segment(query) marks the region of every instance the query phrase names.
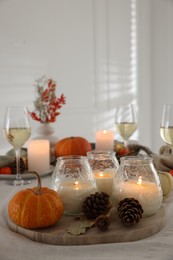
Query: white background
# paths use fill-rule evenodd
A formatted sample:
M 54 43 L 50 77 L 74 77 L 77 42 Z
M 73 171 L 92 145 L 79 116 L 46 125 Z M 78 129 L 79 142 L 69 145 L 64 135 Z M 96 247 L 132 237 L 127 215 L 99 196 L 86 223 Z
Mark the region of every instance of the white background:
M 95 132 L 99 129 L 112 129 L 115 133 L 115 139 L 119 138 L 115 131 L 114 125 L 115 107 L 117 103 L 126 102 L 132 102 L 137 104 L 139 125 L 137 133 L 132 137 L 140 143 L 148 146 L 157 153 L 163 142 L 160 137 L 159 130 L 163 103 L 173 103 L 173 75 L 172 71 L 173 65 L 173 0 L 167 0 L 55 0 L 0 0 L 0 148 L 11 148 L 3 136 L 3 118 L 5 106 L 13 104 L 26 105 L 32 110 L 35 97 L 34 81 L 44 75 L 51 77 L 58 82 L 57 97 L 63 92 L 67 99 L 67 103 L 61 110 L 61 114 L 54 125 L 57 138 L 61 138 L 74 135 L 83 136 L 91 142 L 95 141 Z M 36 134 L 39 123 L 32 120 L 32 137 Z

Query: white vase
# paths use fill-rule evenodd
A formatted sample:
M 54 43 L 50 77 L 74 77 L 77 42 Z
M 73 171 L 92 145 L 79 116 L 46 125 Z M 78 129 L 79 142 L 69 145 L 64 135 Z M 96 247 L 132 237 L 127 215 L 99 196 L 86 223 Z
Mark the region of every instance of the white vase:
M 58 140 L 58 137 L 54 136 L 55 132 L 54 128 L 51 123 L 41 123 L 38 128 L 37 130 L 38 136 L 37 135 L 36 139 L 42 139 L 49 140 L 50 144 L 50 159 L 52 162 L 55 158 L 54 155 L 54 151 L 55 145 Z

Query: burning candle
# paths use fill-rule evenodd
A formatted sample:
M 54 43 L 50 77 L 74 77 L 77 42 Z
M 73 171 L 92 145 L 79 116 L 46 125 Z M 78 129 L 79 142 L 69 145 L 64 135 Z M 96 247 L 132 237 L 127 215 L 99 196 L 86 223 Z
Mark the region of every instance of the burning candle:
M 139 176 L 138 180 L 131 180 L 123 181 L 117 184 L 116 189 L 115 195 L 118 200 L 118 202 L 125 198 L 134 198 L 138 200 L 142 207 L 144 211 L 143 216 L 149 216 L 154 214 L 160 209 L 162 202 L 163 199 L 161 187 L 156 184 L 157 183 L 145 181 L 142 180 L 142 176 Z
M 109 130 L 100 130 L 96 132 L 96 149 L 99 150 L 113 150 L 114 144 L 114 135 L 113 131 Z
M 40 174 L 44 173 L 49 172 L 50 168 L 50 145 L 48 140 L 32 140 L 28 142 L 28 167 L 29 171 L 35 171 L 39 173 Z
M 64 213 L 68 215 L 75 215 L 82 214 L 83 210 L 82 211 L 82 206 L 84 199 L 92 193 L 94 193 L 96 192 L 95 188 L 90 182 L 84 181 L 75 181 L 71 182 L 67 182 L 57 183 L 57 187 L 54 186 L 54 188 L 58 193 L 61 197 L 63 201 L 64 205 Z
M 99 192 L 103 192 L 107 193 L 110 197 L 111 199 L 112 197 L 113 181 L 114 176 L 115 178 L 115 171 L 107 169 L 106 171 L 106 169 L 103 171 L 94 171 L 94 174 L 96 182 L 97 187 Z
M 83 207 L 82 209 L 84 199 L 90 195 L 91 193 L 95 193 L 97 190 L 96 182 L 90 166 L 86 157 L 87 156 L 80 156 L 70 155 L 68 156 L 64 156 L 57 158 L 57 162 L 54 170 L 52 176 L 51 184 L 51 188 L 57 192 L 61 197 L 64 204 L 64 213 L 67 215 L 78 215 L 83 213 Z

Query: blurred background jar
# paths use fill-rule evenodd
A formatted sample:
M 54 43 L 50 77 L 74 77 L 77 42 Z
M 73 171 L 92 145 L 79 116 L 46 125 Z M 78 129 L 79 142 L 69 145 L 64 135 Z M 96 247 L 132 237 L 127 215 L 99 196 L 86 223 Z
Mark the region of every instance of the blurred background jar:
M 93 150 L 89 152 L 87 152 L 87 156 L 88 160 L 93 172 L 93 174 L 95 178 L 97 186 L 99 192 L 106 192 L 110 197 L 111 200 L 112 198 L 113 180 L 115 176 L 119 166 L 119 164 L 114 151 L 98 150 Z
M 143 216 L 150 216 L 158 212 L 162 204 L 163 196 L 159 178 L 153 164 L 153 159 L 149 157 L 137 156 L 127 156 L 120 159 L 120 166 L 117 172 L 116 177 L 114 181 L 114 193 L 115 199 L 118 203 L 125 198 L 134 198 L 138 200 L 142 207 L 144 211 Z
M 64 156 L 57 158 L 57 162 L 52 176 L 51 183 L 51 188 L 58 192 L 63 201 L 64 205 L 64 214 L 71 215 L 78 215 L 83 213 L 82 207 L 84 199 L 92 193 L 95 193 L 97 190 L 96 182 L 94 177 L 92 171 L 91 167 L 87 160 L 86 156 Z

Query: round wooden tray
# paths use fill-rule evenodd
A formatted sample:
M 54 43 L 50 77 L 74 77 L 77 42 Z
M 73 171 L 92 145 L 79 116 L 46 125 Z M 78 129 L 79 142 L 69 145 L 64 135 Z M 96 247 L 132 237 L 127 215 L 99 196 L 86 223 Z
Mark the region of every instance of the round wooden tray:
M 150 217 L 142 218 L 138 224 L 127 226 L 122 225 L 119 218 L 115 212 L 114 213 L 110 227 L 107 231 L 100 231 L 97 227 L 93 227 L 87 230 L 85 234 L 80 235 L 76 236 L 69 234 L 66 230 L 72 222 L 76 221 L 73 217 L 67 216 L 63 216 L 59 222 L 55 225 L 49 228 L 30 230 L 20 227 L 15 224 L 8 218 L 8 225 L 10 229 L 15 232 L 25 236 L 28 238 L 37 242 L 54 245 L 80 245 L 99 244 L 108 243 L 127 242 L 134 241 L 146 238 L 158 232 L 163 228 L 166 223 L 165 210 L 163 205 L 158 212 L 158 213 Z

